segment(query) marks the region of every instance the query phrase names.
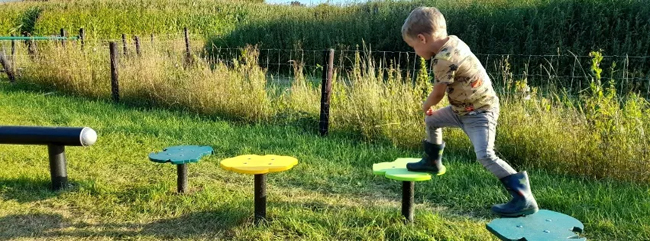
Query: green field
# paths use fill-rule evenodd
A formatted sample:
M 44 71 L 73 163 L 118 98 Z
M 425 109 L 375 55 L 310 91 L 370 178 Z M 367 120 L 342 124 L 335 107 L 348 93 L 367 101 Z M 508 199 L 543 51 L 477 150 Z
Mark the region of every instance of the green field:
M 235 124 L 215 118 L 199 117 L 187 112 L 131 107 L 98 100 L 67 96 L 52 92 L 30 91 L 25 86 L 10 86 L 3 81 L 0 85 L 1 125 L 88 126 L 96 130 L 99 136 L 96 144 L 90 147 L 67 147 L 68 174 L 73 186 L 69 189 L 57 192 L 49 191 L 49 176 L 46 146 L 0 145 L 0 161 L 3 165 L 0 176 L 0 239 L 211 239 L 218 238 L 244 240 L 256 239 L 329 240 L 496 240 L 485 228 L 485 224 L 496 217 L 489 212 L 490 205 L 508 200 L 498 181 L 472 159 L 450 156 L 446 158 L 448 173 L 433 180 L 416 184 L 416 222 L 412 225 L 403 225 L 400 220 L 401 183 L 372 175 L 371 168 L 373 163 L 393 160 L 398 157 L 417 157 L 420 153 L 382 144 L 372 144 L 356 141 L 345 135 L 319 137 L 314 129 L 258 124 Z M 567 176 L 560 176 L 536 169 L 529 169 L 533 190 L 541 207 L 569 214 L 583 221 L 589 240 L 644 240 L 650 238 L 650 187 L 645 185 L 603 181 L 593 181 Z M 295 156 L 301 162 L 290 171 L 268 175 L 268 223 L 259 227 L 252 224 L 253 177 L 225 171 L 218 166 L 220 160 L 232 156 L 251 153 Z M 176 170 L 172 165 L 154 164 L 147 159 L 147 154 L 167 146 L 185 144 L 210 145 L 216 154 L 190 166 L 189 183 L 191 193 L 187 195 L 174 195 Z

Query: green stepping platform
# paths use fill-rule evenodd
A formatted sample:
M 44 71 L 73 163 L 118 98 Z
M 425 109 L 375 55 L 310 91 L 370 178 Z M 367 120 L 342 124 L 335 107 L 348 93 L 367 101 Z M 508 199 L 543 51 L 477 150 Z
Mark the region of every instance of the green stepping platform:
M 373 164 L 373 173 L 376 175 L 383 175 L 387 178 L 395 180 L 404 181 L 426 181 L 432 178 L 430 173 L 420 172 L 412 172 L 407 170 L 406 167 L 407 163 L 415 162 L 419 162 L 422 158 L 399 158 L 392 162 L 385 162 Z M 446 170 L 442 170 L 438 175 L 444 174 Z
M 399 158 L 391 162 L 384 162 L 373 164 L 373 174 L 383 176 L 390 179 L 402 181 L 402 214 L 405 218 L 407 222 L 413 222 L 414 216 L 414 209 L 413 205 L 414 199 L 414 182 L 419 181 L 427 181 L 432 179 L 433 174 L 425 172 L 416 172 L 408 171 L 406 167 L 407 163 L 415 162 L 419 162 L 422 158 Z M 436 175 L 444 175 L 446 168 Z
M 565 214 L 543 209 L 535 213 L 523 217 L 503 218 L 495 219 L 486 225 L 487 229 L 502 240 L 525 240 L 529 241 L 546 240 L 578 240 L 583 241 L 587 239 L 580 236 L 574 232 L 581 233 L 584 229 L 584 225 L 578 220 Z
M 213 147 L 208 146 L 184 145 L 182 146 L 174 146 L 165 148 L 162 152 L 154 153 L 150 153 L 148 157 L 150 161 L 158 163 L 165 163 L 169 162 L 177 166 L 177 189 L 178 193 L 184 193 L 187 188 L 187 164 L 189 163 L 198 162 L 202 157 L 213 154 Z

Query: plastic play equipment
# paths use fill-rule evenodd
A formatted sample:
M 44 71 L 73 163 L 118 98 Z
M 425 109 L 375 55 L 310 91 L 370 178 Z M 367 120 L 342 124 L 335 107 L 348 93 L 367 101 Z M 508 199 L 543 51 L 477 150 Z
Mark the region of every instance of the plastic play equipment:
M 584 225 L 578 220 L 565 214 L 556 212 L 549 210 L 542 209 L 535 213 L 527 216 L 508 218 L 499 218 L 492 221 L 485 226 L 493 234 L 503 240 L 562 240 L 585 241 L 585 237 L 579 237 L 576 232 L 581 233 L 584 229 Z
M 250 174 L 254 175 L 254 201 L 255 205 L 254 216 L 255 223 L 258 223 L 266 218 L 266 174 L 276 172 L 280 172 L 288 170 L 298 164 L 298 160 L 296 158 L 288 156 L 268 155 L 263 156 L 255 155 L 242 155 L 235 157 L 226 159 L 221 161 L 220 165 L 223 169 L 244 174 Z
M 548 210 L 542 209 L 531 215 L 516 217 L 505 217 L 494 219 L 490 223 L 486 224 L 486 228 L 493 234 L 502 240 L 579 240 L 583 241 L 587 239 L 578 236 L 576 232 L 581 233 L 585 226 L 578 220 L 568 215 Z M 414 196 L 414 181 L 430 181 L 433 175 L 425 172 L 414 172 L 406 170 L 406 164 L 412 162 L 418 162 L 421 158 L 399 158 L 392 162 L 373 163 L 373 174 L 385 176 L 387 178 L 403 182 L 402 191 L 402 214 L 405 218 L 405 222 L 413 222 L 414 218 L 414 210 L 413 206 Z M 447 169 L 441 171 L 438 175 L 443 175 Z
M 5 40 L 3 41 L 12 40 L 77 40 L 80 38 L 76 36 L 71 37 L 51 36 L 13 36 L 15 37 L 7 36 L 0 36 L 0 41 Z
M 392 162 L 385 162 L 373 164 L 373 174 L 385 176 L 387 178 L 395 180 L 402 181 L 402 214 L 405 218 L 405 222 L 413 222 L 414 218 L 414 209 L 413 205 L 414 199 L 414 181 L 424 181 L 431 180 L 432 174 L 421 172 L 414 172 L 406 170 L 406 164 L 408 163 L 420 161 L 420 158 L 399 158 Z M 443 175 L 446 170 L 442 170 L 438 175 Z
M 52 182 L 52 189 L 57 190 L 64 188 L 67 184 L 66 158 L 65 155 L 65 146 L 91 146 L 97 141 L 97 133 L 92 129 L 88 127 L 53 127 L 31 126 L 0 126 L 0 144 L 37 145 L 47 145 L 49 157 L 51 178 Z
M 187 164 L 199 161 L 203 156 L 205 156 L 213 154 L 213 149 L 209 146 L 200 146 L 187 145 L 183 146 L 174 146 L 163 149 L 163 151 L 158 153 L 149 153 L 149 160 L 158 163 L 165 163 L 169 162 L 177 166 L 177 193 L 184 193 L 187 189 L 188 177 Z

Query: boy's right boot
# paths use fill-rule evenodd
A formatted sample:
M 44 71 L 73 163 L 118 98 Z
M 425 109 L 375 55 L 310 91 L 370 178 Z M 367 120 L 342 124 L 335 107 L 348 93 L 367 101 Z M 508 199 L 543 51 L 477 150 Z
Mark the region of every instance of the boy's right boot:
M 508 203 L 495 205 L 491 208 L 493 212 L 502 216 L 509 217 L 513 217 L 529 215 L 537 212 L 539 209 L 538 205 L 531 191 L 529 178 L 526 171 L 522 171 L 502 178 L 500 180 L 505 188 L 510 194 L 512 198 Z
M 439 145 L 431 143 L 425 140 L 423 140 L 424 151 L 425 153 L 423 157 L 419 162 L 413 163 L 408 163 L 406 166 L 408 171 L 421 172 L 428 172 L 433 173 L 437 175 L 441 175 L 445 173 L 446 169 L 442 162 L 442 156 L 443 150 L 445 146 L 445 142 Z

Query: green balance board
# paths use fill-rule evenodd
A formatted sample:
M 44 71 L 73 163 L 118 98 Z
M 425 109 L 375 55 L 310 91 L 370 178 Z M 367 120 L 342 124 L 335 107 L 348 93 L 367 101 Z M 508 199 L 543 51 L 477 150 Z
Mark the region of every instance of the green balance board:
M 187 145 L 185 146 L 174 146 L 166 148 L 161 152 L 149 154 L 149 159 L 154 162 L 163 163 L 170 162 L 173 164 L 182 164 L 196 162 L 204 156 L 212 154 L 213 150 L 211 146 L 193 146 Z
M 580 237 L 574 232 L 582 232 L 585 226 L 578 220 L 565 214 L 542 209 L 535 213 L 522 217 L 503 218 L 495 219 L 486 225 L 487 229 L 502 240 L 525 240 L 529 241 L 538 240 L 578 240 L 583 241 L 587 238 Z
M 387 178 L 402 181 L 425 181 L 431 179 L 431 174 L 424 172 L 415 172 L 409 171 L 405 168 L 407 163 L 418 162 L 422 159 L 418 158 L 399 158 L 392 162 L 385 162 L 373 164 L 373 174 L 378 175 L 383 175 Z M 445 170 L 442 170 L 438 175 L 444 174 Z

